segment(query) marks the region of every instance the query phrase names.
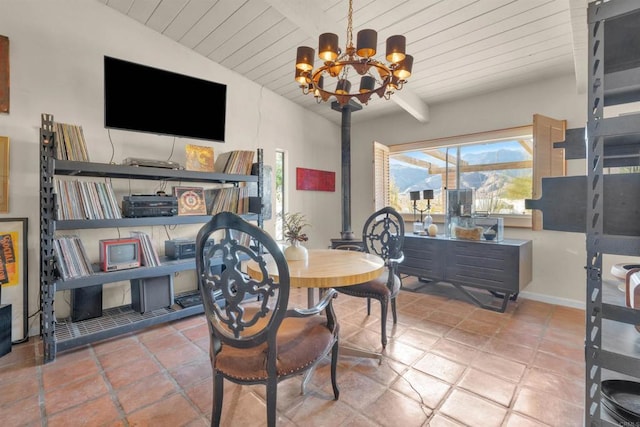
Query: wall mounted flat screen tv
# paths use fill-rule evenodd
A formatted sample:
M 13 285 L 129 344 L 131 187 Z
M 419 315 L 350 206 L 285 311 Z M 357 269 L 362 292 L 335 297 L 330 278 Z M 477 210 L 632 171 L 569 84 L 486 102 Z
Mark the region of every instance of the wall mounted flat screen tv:
M 224 142 L 225 134 L 226 102 L 226 85 L 106 56 L 104 56 L 104 87 L 105 127 L 199 139 Z

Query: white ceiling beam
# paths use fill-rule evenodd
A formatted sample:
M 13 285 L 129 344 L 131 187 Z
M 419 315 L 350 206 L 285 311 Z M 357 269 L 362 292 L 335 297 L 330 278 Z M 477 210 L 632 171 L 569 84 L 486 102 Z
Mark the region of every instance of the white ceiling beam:
M 320 34 L 327 32 L 332 32 L 337 34 L 341 34 L 345 31 L 339 27 L 337 20 L 327 14 L 319 7 L 318 2 L 311 2 L 304 0 L 266 0 L 266 3 L 275 9 L 286 18 L 301 29 L 306 34 L 313 39 L 317 39 Z
M 573 44 L 574 67 L 576 79 L 576 85 L 577 93 L 581 94 L 585 92 L 587 87 L 588 55 L 588 34 L 587 11 L 587 0 L 569 0 L 569 11 L 571 19 L 571 23 Z
M 425 123 L 429 122 L 429 108 L 416 93 L 410 90 L 406 86 L 402 90 L 398 91 L 391 95 L 391 99 L 399 106 L 405 110 L 420 122 Z
M 321 34 L 327 32 L 332 32 L 336 34 L 342 34 L 345 29 L 340 27 L 336 17 L 331 17 L 320 8 L 316 2 L 310 2 L 303 0 L 265 0 L 268 4 L 301 29 L 306 34 L 313 39 L 317 38 Z M 406 87 L 400 91 L 393 94 L 391 98 L 395 103 L 405 110 L 420 122 L 425 123 L 429 121 L 429 112 L 428 105 L 422 101 L 420 97 Z

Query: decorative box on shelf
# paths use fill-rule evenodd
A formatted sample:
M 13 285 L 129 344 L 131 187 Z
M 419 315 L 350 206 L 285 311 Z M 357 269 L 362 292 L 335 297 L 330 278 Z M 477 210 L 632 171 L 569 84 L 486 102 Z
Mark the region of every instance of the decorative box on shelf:
M 449 237 L 453 239 L 472 240 L 482 240 L 500 242 L 504 240 L 504 223 L 503 218 L 497 217 L 472 216 L 466 217 L 456 217 L 450 218 L 446 228 L 450 233 Z
M 474 221 L 476 226 L 482 227 L 482 240 L 486 240 L 500 242 L 504 240 L 504 222 L 503 218 L 499 217 L 488 217 L 475 216 Z

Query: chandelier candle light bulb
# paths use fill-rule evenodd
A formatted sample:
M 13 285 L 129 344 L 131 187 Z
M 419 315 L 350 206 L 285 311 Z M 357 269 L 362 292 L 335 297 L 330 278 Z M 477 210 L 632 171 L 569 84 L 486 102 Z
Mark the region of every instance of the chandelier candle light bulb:
M 314 49 L 307 46 L 297 47 L 295 80 L 302 89 L 303 94 L 313 94 L 318 103 L 335 97 L 340 105 L 347 105 L 353 97 L 363 104 L 367 104 L 373 94 L 389 99 L 395 91 L 400 91 L 411 75 L 414 57 L 406 54 L 406 38 L 401 35 L 390 36 L 386 41 L 386 64 L 373 58 L 377 51 L 377 32 L 372 29 L 364 29 L 358 32 L 356 46 L 353 45 L 353 28 L 352 21 L 353 11 L 352 0 L 349 0 L 347 35 L 347 43 L 344 50 L 340 50 L 338 35 L 331 33 L 324 33 L 319 36 L 318 57 L 324 63 L 314 70 Z M 353 85 L 349 78 L 360 75 L 360 82 L 356 85 L 357 91 L 350 92 Z

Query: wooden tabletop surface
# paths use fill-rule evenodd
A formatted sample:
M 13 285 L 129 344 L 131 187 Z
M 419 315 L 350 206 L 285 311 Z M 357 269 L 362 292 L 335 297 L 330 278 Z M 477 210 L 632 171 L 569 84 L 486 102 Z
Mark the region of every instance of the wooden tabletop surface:
M 362 252 L 326 249 L 309 249 L 307 261 L 288 261 L 290 276 L 290 285 L 296 287 L 319 288 L 327 288 L 352 285 L 362 283 L 375 278 L 382 274 L 384 267 L 384 261 L 378 256 Z M 262 275 L 255 261 L 248 261 L 247 266 L 247 273 L 260 281 Z M 267 260 L 267 271 L 276 271 L 275 263 L 271 260 Z M 271 276 L 277 279 L 276 273 Z

